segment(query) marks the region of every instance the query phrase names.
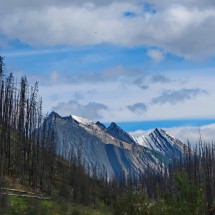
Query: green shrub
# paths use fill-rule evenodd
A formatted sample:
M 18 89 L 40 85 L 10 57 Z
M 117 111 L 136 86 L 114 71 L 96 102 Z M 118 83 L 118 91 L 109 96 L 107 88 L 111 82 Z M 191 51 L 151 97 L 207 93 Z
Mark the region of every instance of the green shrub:
M 181 172 L 175 176 L 175 190 L 170 193 L 167 193 L 159 199 L 155 201 L 150 199 L 142 192 L 129 192 L 127 193 L 117 200 L 114 206 L 114 211 L 115 215 L 183 215 L 205 215 L 205 202 L 203 190 L 201 187 L 188 178 L 188 176 L 185 172 Z

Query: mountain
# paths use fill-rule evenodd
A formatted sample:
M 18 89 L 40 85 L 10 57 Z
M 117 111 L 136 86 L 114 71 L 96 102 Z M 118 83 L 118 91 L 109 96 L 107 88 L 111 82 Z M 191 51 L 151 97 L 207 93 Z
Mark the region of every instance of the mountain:
M 140 145 L 149 149 L 153 151 L 160 152 L 162 155 L 167 156 L 173 158 L 171 157 L 177 156 L 181 156 L 185 149 L 186 149 L 186 145 L 184 145 L 181 141 L 170 135 L 164 130 L 162 129 L 157 129 L 157 128 L 147 136 L 141 135 L 143 136 L 133 136 L 133 139 Z
M 116 123 L 112 122 L 109 127 L 108 127 L 106 132 L 115 138 L 121 140 L 132 144 L 136 144 L 136 140 L 135 142 L 134 139 L 126 132 L 119 127 Z
M 97 126 L 98 126 L 102 129 L 105 130 L 106 129 L 105 125 L 98 121 L 96 122 Z
M 126 132 L 114 123 L 113 123 L 107 128 L 100 122 L 95 123 L 89 120 L 73 115 L 62 117 L 53 111 L 48 117 L 47 120 L 55 125 L 55 129 L 57 141 L 56 149 L 57 153 L 68 159 L 74 154 L 76 159 L 80 159 L 90 171 L 91 173 L 96 170 L 98 175 L 106 173 L 109 178 L 116 177 L 126 177 L 129 173 L 133 175 L 137 175 L 144 172 L 148 168 L 159 169 L 167 162 L 175 156 L 183 156 L 183 143 L 171 136 L 161 129 L 157 129 L 147 137 L 132 137 Z

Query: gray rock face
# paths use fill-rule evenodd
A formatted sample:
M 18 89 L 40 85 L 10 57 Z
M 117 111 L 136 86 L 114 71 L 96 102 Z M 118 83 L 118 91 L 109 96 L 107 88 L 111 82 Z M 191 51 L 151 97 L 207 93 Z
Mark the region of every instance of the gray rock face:
M 183 156 L 184 152 L 185 150 L 186 152 L 186 145 L 185 145 L 179 140 L 168 134 L 165 130 L 156 128 L 154 131 L 147 136 L 133 136 L 134 140 L 140 145 L 149 149 L 152 151 L 158 152 L 164 156 L 165 158 L 169 160 L 175 157 L 179 157 Z
M 74 159 L 80 158 L 87 168 L 91 170 L 96 168 L 98 175 L 106 173 L 109 178 L 126 176 L 130 173 L 137 175 L 144 172 L 148 168 L 157 169 L 163 167 L 163 157 L 169 159 L 173 156 L 181 156 L 183 153 L 183 144 L 166 133 L 162 130 L 156 130 L 149 135 L 149 137 L 132 137 L 116 125 L 112 123 L 108 129 L 102 124 L 100 122 L 94 123 L 88 120 L 75 116 L 62 117 L 53 112 L 49 115 L 48 120 L 55 123 L 55 127 L 57 140 L 57 145 L 56 147 L 57 153 L 68 159 L 75 155 Z
M 106 128 L 105 125 L 98 121 L 96 123 L 97 127 L 98 126 L 103 130 L 107 129 Z
M 132 144 L 136 144 L 136 143 L 132 137 L 126 132 L 119 127 L 116 123 L 112 122 L 108 128 L 107 129 L 107 133 L 114 137 L 114 138 L 127 142 Z

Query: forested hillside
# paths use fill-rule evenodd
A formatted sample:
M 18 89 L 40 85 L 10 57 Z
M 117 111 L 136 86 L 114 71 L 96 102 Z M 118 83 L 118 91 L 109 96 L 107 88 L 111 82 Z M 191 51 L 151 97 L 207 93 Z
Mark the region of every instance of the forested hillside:
M 147 214 L 154 215 L 166 215 L 170 214 L 175 215 L 211 215 L 215 214 L 215 149 L 214 145 L 204 143 L 200 140 L 196 147 L 186 146 L 183 157 L 173 158 L 169 164 L 158 169 L 152 169 L 147 166 L 145 172 L 134 177 L 108 178 L 104 167 L 104 173 L 98 175 L 96 167 L 91 170 L 86 168 L 87 165 L 82 155 L 81 146 L 76 155 L 71 148 L 67 160 L 63 154 L 56 154 L 56 147 L 55 124 L 50 122 L 42 113 L 42 100 L 38 95 L 38 83 L 30 87 L 26 77 L 22 77 L 19 81 L 15 80 L 13 74 L 9 74 L 5 72 L 4 58 L 0 57 L 0 210 L 1 214 L 90 214 L 143 215 Z M 60 151 L 65 152 L 66 148 Z
M 57 199 L 62 198 L 68 201 L 90 205 L 95 204 L 102 199 L 108 200 L 102 192 L 106 190 L 106 178 L 98 180 L 96 173 L 91 177 L 84 171 L 81 155 L 81 150 L 76 157 L 71 151 L 69 160 L 65 160 L 61 155 L 56 155 L 55 150 L 55 138 L 54 125 L 49 122 L 42 114 L 42 100 L 38 95 L 38 82 L 33 86 L 29 86 L 28 82 L 26 77 L 22 77 L 20 81 L 15 80 L 13 74 L 9 74 L 5 73 L 5 67 L 2 56 L 0 59 L 0 184 L 1 210 L 9 205 L 3 200 L 12 195 L 3 190 L 13 188 L 13 185 L 17 183 L 28 188 L 41 192 L 50 199 Z

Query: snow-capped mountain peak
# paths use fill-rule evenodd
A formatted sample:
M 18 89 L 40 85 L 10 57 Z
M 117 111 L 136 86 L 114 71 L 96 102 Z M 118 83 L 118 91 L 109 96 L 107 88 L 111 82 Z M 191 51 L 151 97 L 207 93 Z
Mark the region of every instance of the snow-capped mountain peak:
M 75 115 L 71 115 L 71 117 L 79 123 L 80 123 L 87 126 L 90 125 L 94 124 L 93 123 L 93 122 L 89 120 Z
M 165 131 L 161 129 L 156 129 L 148 135 L 142 136 L 132 136 L 130 135 L 115 123 L 111 123 L 109 127 L 107 128 L 101 123 L 99 121 L 95 123 L 91 121 L 78 116 L 73 115 L 62 117 L 53 111 L 46 119 L 55 123 L 55 129 L 57 140 L 56 150 L 58 154 L 62 154 L 68 159 L 71 148 L 77 155 L 78 149 L 81 149 L 84 161 L 89 164 L 90 168 L 97 166 L 99 170 L 103 171 L 105 166 L 108 176 L 113 177 L 113 176 L 118 177 L 123 170 L 127 175 L 131 170 L 136 174 L 143 173 L 148 167 L 156 169 L 164 165 L 164 162 L 167 163 L 174 157 L 183 156 L 184 151 L 183 150 L 184 144 L 177 139 L 170 135 Z
M 183 153 L 185 145 L 179 140 L 176 138 L 168 134 L 165 130 L 156 128 L 155 130 L 148 135 L 132 136 L 135 141 L 140 145 L 142 146 L 161 153 L 164 155 L 174 155 L 174 153 L 180 154 Z

